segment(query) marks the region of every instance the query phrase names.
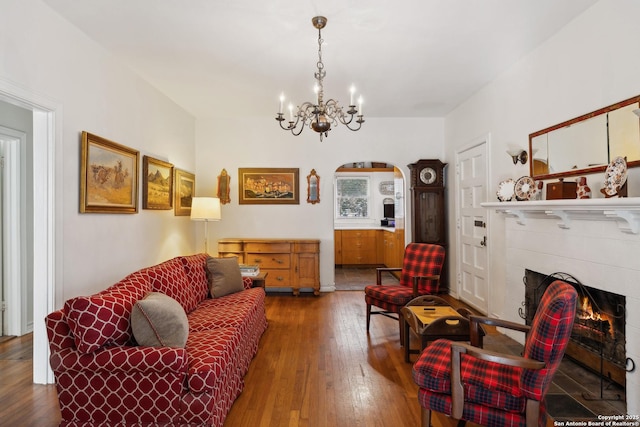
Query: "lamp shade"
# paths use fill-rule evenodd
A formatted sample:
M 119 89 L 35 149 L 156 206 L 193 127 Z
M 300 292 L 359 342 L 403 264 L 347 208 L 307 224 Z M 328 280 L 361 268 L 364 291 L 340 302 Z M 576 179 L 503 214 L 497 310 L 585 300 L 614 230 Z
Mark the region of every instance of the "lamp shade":
M 190 216 L 191 220 L 208 221 L 216 221 L 221 219 L 221 206 L 219 198 L 207 197 L 194 197 L 192 200 L 191 212 Z

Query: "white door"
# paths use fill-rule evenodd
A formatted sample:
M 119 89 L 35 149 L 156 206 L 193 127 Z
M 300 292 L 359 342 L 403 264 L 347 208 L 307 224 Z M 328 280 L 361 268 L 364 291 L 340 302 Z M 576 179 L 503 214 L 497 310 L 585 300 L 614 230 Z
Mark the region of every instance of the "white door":
M 4 278 L 2 273 L 3 269 L 3 235 L 2 231 L 3 227 L 3 188 L 4 160 L 4 143 L 0 137 L 0 336 L 5 336 L 5 330 L 4 322 L 5 312 L 5 303 Z
M 2 160 L 2 188 L 0 192 L 2 199 L 0 218 L 2 253 L 1 267 L 2 285 L 2 335 L 22 335 L 29 332 L 26 319 L 27 307 L 27 293 L 23 263 L 25 259 L 26 246 L 23 241 L 24 237 L 24 203 L 22 177 L 23 168 L 22 161 L 25 157 L 26 133 L 0 126 L 0 144 Z
M 484 314 L 488 314 L 488 276 L 487 225 L 487 217 L 486 210 L 479 205 L 487 200 L 487 143 L 488 137 L 486 137 L 457 153 L 456 170 L 456 184 L 458 199 L 456 205 L 457 214 L 458 290 L 460 299 Z

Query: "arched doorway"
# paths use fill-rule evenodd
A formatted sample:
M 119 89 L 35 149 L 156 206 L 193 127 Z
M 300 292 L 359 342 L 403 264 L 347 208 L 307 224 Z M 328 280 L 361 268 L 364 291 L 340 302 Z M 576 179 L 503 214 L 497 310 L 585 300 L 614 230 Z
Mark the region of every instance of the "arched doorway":
M 349 162 L 338 167 L 334 174 L 334 238 L 335 278 L 336 290 L 358 290 L 375 281 L 375 268 L 380 266 L 397 267 L 401 265 L 405 244 L 404 221 L 406 209 L 405 200 L 405 180 L 401 170 L 393 165 L 383 162 Z

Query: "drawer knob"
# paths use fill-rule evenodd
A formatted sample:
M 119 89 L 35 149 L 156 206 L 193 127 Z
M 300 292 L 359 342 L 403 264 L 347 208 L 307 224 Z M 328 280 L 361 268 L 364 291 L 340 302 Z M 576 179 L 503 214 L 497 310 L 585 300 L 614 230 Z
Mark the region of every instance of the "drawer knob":
M 272 261 L 273 261 L 279 264 L 283 264 L 283 261 L 279 259 L 273 258 L 272 257 Z
M 285 278 L 281 276 L 277 276 L 276 279 L 276 280 L 281 281 L 285 280 L 283 279 Z
M 255 258 L 254 261 L 256 263 L 261 263 L 262 261 L 263 260 L 259 258 Z

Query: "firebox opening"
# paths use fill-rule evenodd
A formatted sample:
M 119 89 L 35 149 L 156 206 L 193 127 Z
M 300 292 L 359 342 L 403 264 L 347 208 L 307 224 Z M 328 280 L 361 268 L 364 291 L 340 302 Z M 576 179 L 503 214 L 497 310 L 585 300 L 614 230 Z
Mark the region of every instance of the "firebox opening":
M 524 278 L 525 290 L 524 313 L 520 310 L 520 316 L 530 325 L 544 291 L 554 280 L 561 279 L 575 287 L 579 296 L 579 302 L 570 342 L 567 348 L 566 355 L 581 365 L 624 387 L 626 382 L 626 363 L 625 314 L 626 300 L 625 296 L 598 289 L 584 285 L 568 274 L 556 273 L 549 275 L 526 269 Z

